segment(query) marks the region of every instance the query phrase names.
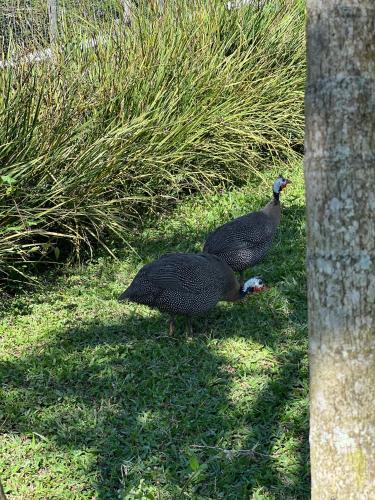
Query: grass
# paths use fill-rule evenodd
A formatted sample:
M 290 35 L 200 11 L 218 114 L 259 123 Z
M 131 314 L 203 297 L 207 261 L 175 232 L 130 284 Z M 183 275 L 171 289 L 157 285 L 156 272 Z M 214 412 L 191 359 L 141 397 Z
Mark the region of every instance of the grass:
M 278 162 L 293 161 L 301 151 L 303 138 L 303 93 L 305 66 L 303 1 L 293 2 L 287 1 L 259 10 L 250 6 L 231 12 L 226 11 L 222 1 L 201 0 L 193 4 L 166 2 L 167 8 L 161 17 L 151 9 L 139 9 L 130 28 L 119 29 L 119 24 L 106 25 L 106 43 L 99 42 L 95 49 L 80 47 L 82 37 L 98 35 L 103 29 L 103 22 L 69 24 L 69 33 L 62 38 L 52 60 L 37 64 L 20 64 L 0 71 L 0 281 L 8 283 L 31 275 L 30 265 L 60 262 L 67 256 L 85 257 L 97 243 L 110 250 L 112 239 L 127 241 L 129 232 L 151 213 L 166 208 L 190 193 L 209 193 L 219 186 L 242 185 L 250 175 Z
M 304 258 L 305 238 L 303 180 L 301 164 L 290 164 L 253 178 L 243 188 L 206 196 L 197 194 L 180 203 L 171 216 L 165 216 L 147 228 L 133 231 L 129 238 L 132 248 L 121 248 L 116 253 L 119 261 L 103 256 L 85 266 L 68 268 L 63 276 L 44 275 L 45 285 L 41 290 L 22 294 L 2 305 L 0 356 L 1 398 L 1 440 L 0 475 L 10 499 L 24 498 L 173 499 L 300 499 L 309 498 L 307 394 L 307 338 Z M 272 181 L 279 171 L 294 182 L 281 196 L 284 206 L 281 227 L 270 255 L 251 274 L 261 274 L 272 289 L 238 304 L 221 304 L 209 315 L 207 328 L 199 319 L 195 321 L 196 336 L 188 340 L 183 333 L 183 320 L 173 338 L 166 337 L 166 317 L 143 306 L 119 304 L 116 299 L 142 265 L 165 252 L 199 250 L 207 232 L 228 219 L 264 205 L 269 200 Z

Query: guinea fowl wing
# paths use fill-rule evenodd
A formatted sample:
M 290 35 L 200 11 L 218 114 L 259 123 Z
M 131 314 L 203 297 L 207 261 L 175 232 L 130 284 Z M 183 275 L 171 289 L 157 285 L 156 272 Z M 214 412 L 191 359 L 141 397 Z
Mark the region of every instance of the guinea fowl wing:
M 189 294 L 203 294 L 205 290 L 214 288 L 221 289 L 222 285 L 222 281 L 215 267 L 216 262 L 211 259 L 207 259 L 205 255 L 197 254 L 167 254 L 157 261 L 158 265 L 148 270 L 148 279 L 161 290 L 174 290 Z
M 271 245 L 277 226 L 269 215 L 261 211 L 252 213 L 238 218 L 225 224 L 209 235 L 204 248 L 204 252 L 217 255 L 231 267 L 235 271 L 242 272 L 247 268 L 256 264 L 266 255 Z
M 223 264 L 218 258 L 204 254 L 168 254 L 158 260 L 143 267 L 134 279 L 132 283 L 120 298 L 155 307 L 171 313 L 192 314 L 201 314 L 215 306 L 223 295 L 226 284 L 222 271 Z
M 205 313 L 215 306 L 223 295 L 226 284 L 223 276 L 221 275 L 223 263 L 215 257 L 203 254 L 177 254 L 164 257 L 159 262 L 160 264 L 153 279 L 162 290 L 160 295 L 157 299 L 159 309 L 167 311 L 173 314 L 200 315 Z
M 252 248 L 266 246 L 272 241 L 276 228 L 271 218 L 262 212 L 254 212 L 240 217 L 221 226 L 212 233 L 208 237 L 204 247 L 204 252 L 215 254 L 229 252 L 234 252 L 243 250 L 252 247 Z

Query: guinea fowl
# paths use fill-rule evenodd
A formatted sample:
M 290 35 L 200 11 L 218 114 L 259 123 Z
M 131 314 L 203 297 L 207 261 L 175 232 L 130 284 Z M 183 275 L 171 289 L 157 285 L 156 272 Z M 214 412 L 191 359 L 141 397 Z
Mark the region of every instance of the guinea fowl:
M 262 210 L 239 217 L 219 227 L 209 235 L 204 246 L 203 251 L 207 253 L 217 255 L 220 259 L 224 261 L 235 271 L 240 272 L 240 284 L 244 283 L 244 272 L 247 268 L 255 265 L 266 255 L 270 248 L 275 234 L 280 221 L 281 209 L 279 197 L 281 192 L 291 181 L 280 175 L 275 181 L 273 185 L 273 198 Z
M 241 286 L 231 268 L 217 256 L 204 253 L 172 253 L 163 256 L 157 260 L 142 267 L 128 288 L 119 297 L 120 302 L 126 300 L 156 308 L 171 315 L 169 322 L 169 335 L 174 332 L 174 315 L 180 314 L 187 317 L 187 327 L 189 334 L 192 334 L 191 317 L 205 314 L 220 301 L 236 301 L 240 300 L 250 293 L 259 292 L 265 288 L 263 281 L 258 277 L 251 278 Z

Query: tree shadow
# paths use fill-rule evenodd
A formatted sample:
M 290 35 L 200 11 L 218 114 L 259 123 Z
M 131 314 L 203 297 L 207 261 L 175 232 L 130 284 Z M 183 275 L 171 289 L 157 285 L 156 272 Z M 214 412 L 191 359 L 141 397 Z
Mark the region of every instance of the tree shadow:
M 233 379 L 231 359 L 215 350 L 203 335 L 191 340 L 154 335 L 165 326 L 161 317 L 145 318 L 129 317 L 122 324 L 104 325 L 99 322 L 55 333 L 54 341 L 14 361 L 0 362 L 0 374 L 10 399 L 4 399 L 3 412 L 7 416 L 2 432 L 38 436 L 62 450 L 89 450 L 96 456 L 88 471 L 88 477 L 95 481 L 98 498 L 114 498 L 119 491 L 130 493 L 141 481 L 158 486 L 168 482 L 175 494 L 179 491 L 211 498 L 215 489 L 227 498 L 245 498 L 257 487 L 273 488 L 287 497 L 302 498 L 307 489 L 306 478 L 307 447 L 305 409 L 299 409 L 295 420 L 283 417 L 291 398 L 295 397 L 305 377 L 300 365 L 305 353 L 300 347 L 276 355 L 276 367 L 271 375 L 252 373 L 261 381 L 258 388 L 253 385 L 251 372 L 242 377 L 251 386 L 252 402 L 245 405 L 240 419 L 233 417 Z M 291 433 L 297 433 L 301 442 L 295 446 L 295 461 L 284 471 L 274 448 L 284 434 L 283 424 L 292 426 Z M 194 446 L 255 449 L 255 453 L 229 460 L 219 449 L 195 449 Z M 207 468 L 203 477 L 194 479 L 188 463 L 193 452 Z M 214 334 L 215 339 L 231 338 L 225 324 L 218 326 Z M 263 341 L 277 353 L 279 340 L 266 334 Z M 258 332 L 267 306 L 263 303 L 259 323 L 257 315 L 252 326 Z M 281 333 L 287 327 L 288 318 L 279 318 L 275 326 Z M 242 405 L 237 402 L 239 412 Z

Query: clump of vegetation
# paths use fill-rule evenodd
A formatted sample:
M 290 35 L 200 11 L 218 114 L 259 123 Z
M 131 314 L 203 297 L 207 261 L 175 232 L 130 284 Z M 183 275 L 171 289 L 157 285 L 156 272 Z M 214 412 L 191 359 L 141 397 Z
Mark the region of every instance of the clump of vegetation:
M 304 37 L 302 4 L 294 2 L 258 9 L 250 6 L 229 13 L 222 2 L 200 1 L 193 5 L 168 2 L 162 15 L 144 5 L 135 10 L 131 26 L 125 27 L 117 22 L 69 23 L 65 40 L 63 34 L 51 60 L 36 64 L 23 63 L 0 70 L 0 279 L 17 279 L 26 273 L 30 262 L 56 261 L 67 248 L 78 256 L 98 242 L 109 249 L 108 239 L 126 238 L 126 231 L 151 211 L 162 207 L 185 194 L 205 190 L 232 182 L 241 183 L 253 170 L 265 168 L 276 161 L 292 159 L 302 147 L 303 127 Z M 82 36 L 96 36 L 97 42 L 93 48 L 81 45 Z

